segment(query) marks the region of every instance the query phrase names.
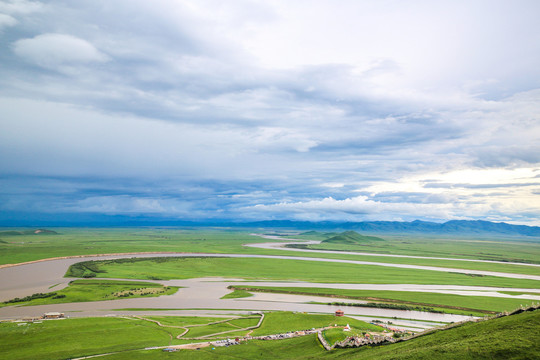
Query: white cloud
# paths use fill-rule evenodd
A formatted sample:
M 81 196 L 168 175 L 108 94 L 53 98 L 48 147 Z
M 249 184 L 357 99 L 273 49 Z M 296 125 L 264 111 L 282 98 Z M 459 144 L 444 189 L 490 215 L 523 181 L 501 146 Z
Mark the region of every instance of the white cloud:
M 0 30 L 4 29 L 5 28 L 13 26 L 17 24 L 17 20 L 11 16 L 10 15 L 2 14 L 0 12 Z
M 236 190 L 222 195 L 228 202 L 218 210 L 247 209 L 260 202 L 255 213 L 279 217 L 279 211 L 299 217 L 329 218 L 370 217 L 404 220 L 407 216 L 450 217 L 520 218 L 519 209 L 530 215 L 538 209 L 539 190 L 491 169 L 518 176 L 522 170 L 540 166 L 540 92 L 538 88 L 540 53 L 539 42 L 538 1 L 520 0 L 509 2 L 496 0 L 458 1 L 438 4 L 428 1 L 298 1 L 157 1 L 132 0 L 75 2 L 52 0 L 42 3 L 23 1 L 0 1 L 0 26 L 13 51 L 3 52 L 0 71 L 1 107 L 0 158 L 2 173 L 17 176 L 58 176 L 73 185 L 72 177 L 116 178 L 126 180 L 155 179 L 156 192 L 177 182 L 212 180 L 218 194 L 224 181 Z M 105 211 L 135 206 L 133 198 L 144 198 L 149 212 L 168 196 L 140 196 L 128 184 L 119 194 L 79 194 L 86 206 Z M 206 209 L 206 199 L 197 204 Z M 254 188 L 267 196 L 255 195 Z M 171 206 L 160 205 L 165 213 Z
M 30 62 L 46 68 L 54 69 L 65 66 L 85 64 L 95 62 L 102 62 L 107 61 L 108 57 L 95 48 L 92 44 L 85 40 L 70 35 L 51 33 L 39 35 L 29 39 L 22 39 L 15 42 L 13 46 L 14 52 L 19 56 Z
M 37 1 L 19 0 L 9 0 L 5 1 L 0 1 L 0 12 L 11 14 L 27 14 L 32 13 L 38 11 L 43 8 L 43 4 Z

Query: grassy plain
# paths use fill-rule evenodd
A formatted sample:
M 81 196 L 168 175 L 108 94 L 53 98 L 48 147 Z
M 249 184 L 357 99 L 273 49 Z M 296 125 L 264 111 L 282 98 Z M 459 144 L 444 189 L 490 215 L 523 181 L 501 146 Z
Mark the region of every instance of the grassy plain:
M 58 234 L 0 236 L 0 264 L 10 264 L 41 259 L 66 256 L 117 253 L 144 252 L 189 252 L 285 255 L 295 256 L 299 253 L 276 250 L 246 247 L 242 244 L 280 241 L 265 239 L 250 234 L 262 230 L 194 228 L 196 229 L 160 227 L 162 228 L 53 228 Z M 474 238 L 466 237 L 414 236 L 379 235 L 385 240 L 358 245 L 330 244 L 311 245 L 310 248 L 341 250 L 344 254 L 308 254 L 312 257 L 321 257 L 449 267 L 455 268 L 530 274 L 540 274 L 540 267 L 534 267 L 505 264 L 496 264 L 441 260 L 396 258 L 349 255 L 345 251 L 355 251 L 386 254 L 397 254 L 524 262 L 540 263 L 540 238 L 480 237 Z M 322 239 L 327 237 L 318 235 L 292 237 Z
M 12 305 L 22 306 L 20 305 L 28 306 L 65 303 L 93 301 L 100 301 L 130 298 L 149 297 L 154 297 L 173 294 L 178 290 L 178 287 L 165 287 L 159 284 L 148 282 L 125 281 L 111 280 L 74 280 L 65 289 L 54 291 L 55 295 L 50 297 L 33 299 L 29 301 L 22 302 L 0 303 L 0 307 Z
M 176 353 L 164 353 L 158 350 L 129 352 L 107 356 L 108 360 L 192 359 L 196 360 L 217 359 L 338 359 L 379 360 L 402 359 L 406 360 L 429 359 L 447 359 L 464 360 L 488 359 L 492 360 L 523 359 L 540 359 L 540 334 L 537 330 L 540 326 L 540 311 L 536 311 L 497 319 L 488 322 L 472 323 L 459 327 L 426 335 L 412 340 L 389 345 L 354 349 L 338 349 L 328 352 L 323 349 L 314 335 L 304 337 L 274 341 L 251 341 L 246 344 L 224 348 L 202 348 L 198 350 L 182 350 Z
M 221 299 L 225 299 L 244 298 L 253 296 L 251 293 L 243 290 L 235 290 L 230 293 L 223 296 Z
M 540 280 L 516 279 L 488 276 L 472 276 L 464 274 L 424 270 L 398 268 L 370 265 L 364 265 L 310 261 L 302 261 L 283 259 L 249 258 L 202 258 L 146 258 L 97 261 L 93 262 L 100 272 L 98 277 L 111 278 L 161 280 L 176 279 L 183 279 L 214 276 L 234 278 L 242 278 L 254 280 L 291 280 L 314 282 L 343 283 L 388 283 L 443 284 L 508 287 L 517 288 L 540 288 Z M 68 276 L 72 273 L 68 270 Z
M 535 303 L 537 302 L 532 300 L 501 298 L 482 296 L 469 296 L 449 294 L 422 292 L 376 290 L 352 290 L 342 289 L 320 288 L 280 287 L 247 286 L 237 285 L 236 287 L 242 290 L 294 294 L 310 294 L 318 296 L 329 296 L 329 302 L 333 301 L 331 297 L 338 297 L 387 303 L 425 306 L 444 309 L 445 312 L 470 315 L 472 311 L 476 315 L 482 316 L 482 313 L 510 311 L 523 305 Z
M 121 352 L 155 346 L 188 343 L 193 341 L 175 339 L 183 330 L 178 328 L 162 327 L 150 321 L 133 318 L 85 318 L 81 319 L 49 320 L 41 323 L 30 323 L 22 325 L 18 323 L 0 323 L 0 357 L 12 360 L 33 359 L 63 359 L 118 351 Z M 334 317 L 329 315 L 316 315 L 285 313 L 268 313 L 257 334 L 270 334 L 316 327 L 324 327 L 334 322 Z M 199 336 L 256 324 L 259 319 L 238 319 L 225 323 L 192 327 L 186 336 Z M 198 325 L 224 320 L 223 318 L 171 317 L 150 317 L 166 325 L 181 326 Z M 379 329 L 378 327 L 353 319 L 344 317 L 339 319 L 340 323 L 349 322 L 360 328 Z M 133 356 L 139 356 L 136 352 L 130 351 L 117 355 L 128 360 Z M 159 357 L 162 351 L 144 353 Z
M 345 332 L 343 328 L 330 328 L 332 329 L 327 329 L 322 332 L 323 337 L 324 337 L 328 344 L 332 346 L 334 344 L 347 338 L 348 337 L 362 334 L 362 332 L 357 330 L 353 328 L 350 329 L 350 331 Z
M 376 262 L 398 264 L 403 264 L 440 267 L 448 268 L 463 269 L 486 271 L 505 272 L 510 273 L 536 275 L 540 275 L 540 266 L 521 265 L 498 263 L 489 263 L 470 261 L 417 258 L 406 258 L 382 256 L 362 255 L 352 255 L 342 250 L 339 250 L 344 252 L 335 258 L 371 262 Z M 312 257 L 317 253 L 305 253 L 302 255 Z M 367 252 L 365 249 L 363 252 Z
M 56 359 L 118 351 L 126 351 L 106 358 L 111 359 L 162 359 L 177 358 L 204 359 L 216 357 L 250 359 L 332 358 L 373 359 L 412 358 L 538 358 L 540 318 L 538 312 L 500 319 L 488 325 L 475 324 L 423 337 L 410 342 L 369 349 L 325 352 L 314 336 L 278 341 L 253 341 L 246 345 L 167 354 L 160 351 L 131 351 L 151 346 L 186 343 L 175 338 L 183 329 L 162 327 L 151 322 L 137 319 L 106 318 L 72 319 L 25 325 L 0 324 L 0 358 L 19 359 Z M 246 243 L 273 242 L 250 234 L 250 230 L 153 228 L 95 229 L 55 228 L 58 234 L 35 235 L 29 232 L 18 235 L 0 235 L 0 264 L 10 264 L 47 258 L 91 254 L 150 252 L 195 252 L 304 256 L 421 265 L 539 275 L 540 268 L 520 265 L 480 263 L 448 260 L 395 258 L 346 254 L 345 250 L 376 253 L 540 263 L 540 240 L 531 238 L 510 238 L 377 235 L 385 240 L 359 245 L 322 244 L 310 247 L 344 251 L 339 254 L 311 254 L 245 247 Z M 293 280 L 335 283 L 389 283 L 444 284 L 539 289 L 540 281 L 377 266 L 273 259 L 223 258 L 143 259 L 132 261 L 95 263 L 102 272 L 98 277 L 142 279 L 183 279 L 210 276 L 264 280 Z M 444 306 L 455 305 L 474 309 L 498 311 L 514 307 L 514 300 L 424 293 L 356 291 L 352 296 L 391 299 L 398 302 L 419 302 Z M 268 334 L 319 327 L 335 323 L 356 327 L 355 320 L 325 315 L 270 313 L 253 335 Z M 108 300 L 112 293 L 128 294 L 133 284 L 108 283 L 102 280 L 85 280 L 62 290 L 50 289 L 66 298 L 32 300 L 32 305 L 61 302 Z M 208 334 L 223 328 L 229 330 L 241 327 L 251 320 L 234 320 L 231 325 L 202 326 L 190 334 Z M 165 323 L 191 325 L 200 320 L 176 318 L 152 317 Z M 245 332 L 232 332 L 230 336 L 245 335 Z M 322 289 L 302 289 L 316 292 Z M 87 275 L 94 271 L 86 269 Z
M 249 235 L 248 231 L 238 231 L 223 229 L 216 230 L 208 229 L 148 228 L 53 228 L 59 234 L 36 235 L 0 236 L 0 264 L 10 264 L 48 258 L 79 255 L 142 252 L 194 252 L 217 253 L 250 253 L 257 252 L 254 248 L 245 247 L 241 244 L 261 242 L 261 238 Z
M 381 327 L 348 317 L 336 317 L 333 315 L 318 315 L 302 313 L 282 312 L 271 312 L 266 315 L 260 328 L 254 330 L 252 336 L 266 335 L 271 334 L 282 333 L 290 331 L 305 330 L 313 328 L 317 328 L 335 325 L 339 325 L 344 326 L 348 324 L 353 327 L 367 331 L 382 331 Z
M 434 257 L 444 257 L 517 262 L 540 263 L 540 239 L 533 237 L 477 236 L 424 235 L 382 235 L 376 235 L 386 240 L 361 244 L 347 244 L 325 243 L 307 246 L 312 249 L 365 252 L 385 254 L 391 254 Z M 314 240 L 321 240 L 321 236 L 315 236 Z M 303 236 L 307 240 L 313 236 Z
M 73 319 L 46 321 L 25 325 L 19 325 L 15 323 L 0 323 L 0 358 L 9 359 L 65 359 L 73 357 L 133 349 L 140 349 L 151 346 L 162 346 L 169 345 L 171 337 L 168 332 L 147 321 L 139 320 L 131 320 L 116 318 L 86 318 L 82 319 Z

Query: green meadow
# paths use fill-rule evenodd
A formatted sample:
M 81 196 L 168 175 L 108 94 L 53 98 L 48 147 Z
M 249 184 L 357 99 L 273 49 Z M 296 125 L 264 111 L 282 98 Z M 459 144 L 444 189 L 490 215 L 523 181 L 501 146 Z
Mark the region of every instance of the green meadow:
M 0 264 L 10 264 L 42 259 L 67 256 L 118 253 L 145 252 L 195 252 L 218 253 L 253 253 L 255 249 L 241 246 L 245 243 L 252 243 L 261 242 L 262 238 L 253 236 L 246 231 L 199 229 L 156 228 L 55 228 L 56 234 L 38 235 L 34 234 L 14 235 L 0 235 Z
M 170 344 L 171 334 L 166 330 L 162 330 L 156 325 L 147 321 L 116 318 L 84 318 L 80 319 L 50 320 L 40 323 L 29 323 L 23 326 L 16 323 L 0 323 L 0 357 L 7 359 L 67 359 L 72 357 L 126 350 L 131 349 L 140 349 L 151 346 L 164 346 Z
M 73 280 L 66 288 L 42 294 L 46 296 L 29 299 L 20 298 L 18 302 L 13 300 L 0 303 L 0 307 L 13 305 L 22 306 L 28 306 L 65 303 L 95 301 L 113 300 L 118 299 L 146 297 L 154 297 L 174 294 L 178 289 L 178 287 L 166 287 L 160 284 L 148 282 L 109 280 Z
M 433 332 L 408 341 L 382 346 L 347 349 L 324 350 L 314 335 L 282 340 L 268 341 L 255 340 L 235 346 L 225 347 L 206 347 L 199 350 L 182 350 L 172 353 L 167 353 L 160 350 L 142 350 L 147 347 L 164 346 L 182 342 L 174 338 L 180 329 L 161 327 L 151 322 L 138 319 L 110 318 L 94 318 L 45 321 L 40 324 L 19 325 L 15 323 L 0 323 L 0 354 L 14 360 L 33 359 L 62 359 L 101 354 L 109 352 L 114 353 L 103 358 L 109 360 L 192 359 L 335 359 L 372 359 L 376 360 L 403 359 L 535 359 L 540 357 L 540 334 L 537 330 L 540 326 L 540 310 L 476 323 L 469 323 L 447 330 Z M 308 327 L 322 327 L 338 318 L 324 319 L 317 315 L 301 314 L 297 318 L 288 313 L 269 313 L 260 329 L 262 333 L 286 332 L 291 322 L 303 328 Z M 333 339 L 341 339 L 339 331 L 327 333 Z M 342 318 L 353 327 L 360 324 L 353 324 L 353 319 Z M 186 317 L 181 323 L 188 325 L 192 320 Z
M 235 290 L 230 293 L 223 296 L 221 299 L 225 299 L 244 298 L 253 296 L 250 292 L 242 290 Z
M 282 312 L 271 312 L 266 315 L 260 328 L 253 331 L 252 336 L 266 335 L 315 328 L 337 325 L 344 326 L 348 324 L 352 327 L 366 331 L 382 331 L 381 327 L 348 317 L 337 317 L 333 315 L 318 315 L 302 313 Z
M 499 261 L 508 262 L 519 262 L 540 264 L 540 239 L 533 237 L 475 236 L 421 235 L 385 235 L 378 235 L 385 240 L 354 244 L 324 243 L 307 246 L 311 249 L 365 252 L 374 253 L 434 257 L 443 257 Z M 315 236 L 313 240 L 322 240 L 321 236 Z M 313 236 L 304 236 L 307 240 Z
M 47 320 L 40 323 L 16 323 L 10 322 L 0 323 L 0 355 L 13 360 L 32 359 L 62 359 L 114 352 L 122 352 L 118 355 L 125 359 L 139 355 L 129 350 L 139 350 L 148 347 L 194 342 L 189 340 L 175 339 L 184 329 L 158 325 L 152 321 L 136 318 L 104 317 L 106 318 L 90 318 L 55 320 Z M 252 335 L 259 335 L 281 333 L 315 327 L 324 327 L 336 323 L 344 325 L 349 323 L 359 329 L 380 331 L 379 327 L 357 320 L 345 317 L 337 318 L 331 315 L 317 315 L 286 313 L 267 313 L 262 325 Z M 256 325 L 259 320 L 254 318 L 242 318 L 216 324 L 213 322 L 226 320 L 221 318 L 174 317 L 147 317 L 159 321 L 164 325 L 190 327 L 186 337 L 202 336 Z M 163 351 L 145 353 L 158 357 Z M 243 336 L 248 332 L 244 331 L 230 336 Z
M 323 257 L 332 258 L 372 262 L 429 266 L 449 268 L 499 272 L 534 275 L 540 275 L 540 266 L 519 265 L 515 264 L 477 262 L 473 261 L 446 260 L 438 259 L 412 258 L 406 258 L 382 256 L 362 255 L 351 255 L 344 252 L 336 256 L 336 254 L 327 254 Z M 314 257 L 318 253 L 303 253 L 304 256 Z
M 61 359 L 112 352 L 106 359 L 168 359 L 178 358 L 201 359 L 219 358 L 244 359 L 315 359 L 336 357 L 351 359 L 393 359 L 399 353 L 399 359 L 433 359 L 437 358 L 474 359 L 538 358 L 539 315 L 537 311 L 481 323 L 471 323 L 458 328 L 438 332 L 398 344 L 362 349 L 343 349 L 326 352 L 314 336 L 276 341 L 255 341 L 227 348 L 184 350 L 169 354 L 158 350 L 141 350 L 147 347 L 194 342 L 186 338 L 205 336 L 218 339 L 217 332 L 227 331 L 225 337 L 265 335 L 335 325 L 350 324 L 354 332 L 377 331 L 378 327 L 352 318 L 287 312 L 267 312 L 261 327 L 250 332 L 244 329 L 257 323 L 257 318 L 229 319 L 225 321 L 220 317 L 178 317 L 166 316 L 70 319 L 27 324 L 0 323 L 0 358 L 19 359 Z M 518 262 L 540 263 L 540 242 L 534 238 L 476 237 L 458 237 L 378 235 L 382 240 L 359 237 L 364 242 L 343 244 L 334 242 L 308 246 L 312 248 L 338 250 L 338 254 L 307 253 L 247 247 L 243 244 L 282 241 L 265 239 L 249 234 L 265 230 L 206 229 L 170 228 L 153 228 L 102 229 L 62 228 L 38 234 L 25 228 L 0 233 L 0 264 L 9 264 L 55 257 L 95 254 L 147 252 L 183 252 L 190 253 L 278 255 L 365 261 L 540 275 L 540 267 L 502 263 L 484 263 L 457 260 L 398 258 L 350 254 L 346 251 Z M 50 296 L 30 298 L 0 306 L 48 304 L 168 295 L 178 290 L 174 287 L 166 287 L 151 281 L 208 277 L 241 278 L 253 281 L 264 280 L 297 281 L 321 283 L 422 284 L 523 288 L 511 293 L 517 295 L 540 288 L 540 281 L 425 270 L 289 259 L 205 257 L 184 258 L 148 258 L 93 261 L 85 259 L 67 269 L 67 276 L 90 279 L 72 281 L 68 287 L 58 290 L 53 283 L 50 287 Z M 327 296 L 331 303 L 334 297 L 357 299 L 384 304 L 426 306 L 438 311 L 481 316 L 487 313 L 514 309 L 532 301 L 478 296 L 467 296 L 420 292 L 349 290 L 321 288 L 270 288 L 259 286 L 246 289 L 240 285 L 238 289 L 224 296 L 231 299 L 251 296 L 250 291 L 269 291 Z M 331 329 L 324 334 L 331 342 L 341 340 L 345 333 L 339 329 Z M 307 235 L 291 236 L 324 240 L 329 236 L 312 233 Z M 117 278 L 147 281 L 113 280 Z M 189 329 L 183 338 L 176 337 Z
M 91 267 L 99 271 L 98 276 L 105 278 L 140 279 L 155 280 L 184 279 L 213 276 L 217 277 L 242 278 L 253 280 L 292 280 L 313 282 L 346 283 L 365 283 L 382 284 L 389 283 L 442 284 L 488 286 L 520 288 L 536 288 L 540 287 L 540 281 L 535 280 L 506 278 L 489 276 L 472 276 L 465 274 L 413 269 L 396 268 L 372 265 L 363 265 L 302 260 L 255 258 L 219 258 L 192 257 L 188 258 L 146 258 L 91 261 Z M 66 276 L 77 276 L 79 272 L 74 264 L 67 272 Z
M 164 228 L 55 228 L 53 233 L 34 234 L 30 231 L 0 231 L 0 265 L 57 257 L 82 255 L 141 252 L 163 252 L 263 254 L 269 255 L 294 256 L 299 254 L 282 250 L 262 249 L 243 246 L 244 244 L 266 242 L 280 242 L 250 235 L 258 230 Z M 540 275 L 540 267 L 505 264 L 479 263 L 467 261 L 397 258 L 371 256 L 349 255 L 346 251 L 354 251 L 387 254 L 445 257 L 519 262 L 540 263 L 540 241 L 536 238 L 513 238 L 499 237 L 485 238 L 422 236 L 411 236 L 381 235 L 382 240 L 358 244 L 327 243 L 308 246 L 308 248 L 339 250 L 342 254 L 303 253 L 302 256 L 420 265 Z M 292 237 L 322 240 L 326 238 L 321 232 L 310 235 Z M 11 233 L 19 233 L 19 235 L 8 235 Z
M 446 312 L 451 313 L 480 316 L 490 313 L 494 313 L 506 311 L 510 311 L 523 305 L 535 303 L 538 301 L 532 300 L 516 299 L 481 296 L 471 296 L 448 294 L 421 292 L 376 290 L 355 290 L 323 288 L 285 287 L 275 287 L 234 285 L 235 291 L 258 292 L 265 292 L 322 296 L 329 297 L 328 302 L 334 302 L 333 297 L 345 298 L 373 302 L 397 304 L 412 305 L 431 307 L 435 309 L 442 309 Z

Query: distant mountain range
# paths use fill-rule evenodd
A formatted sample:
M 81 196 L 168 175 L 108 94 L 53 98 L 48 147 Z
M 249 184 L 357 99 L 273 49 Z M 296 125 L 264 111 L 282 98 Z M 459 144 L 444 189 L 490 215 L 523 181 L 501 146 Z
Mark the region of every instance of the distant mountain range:
M 70 221 L 62 221 L 54 220 L 32 222 L 28 221 L 23 222 L 15 221 L 0 221 L 0 232 L 2 226 L 10 227 L 4 231 L 9 231 L 16 227 L 36 228 L 40 226 L 55 227 L 75 227 L 80 226 L 89 227 L 131 227 L 146 226 L 157 227 L 161 226 L 170 227 L 220 227 L 243 228 L 272 228 L 281 229 L 339 231 L 353 230 L 362 233 L 378 233 L 407 234 L 412 233 L 462 235 L 492 235 L 540 237 L 540 226 L 514 225 L 502 222 L 499 223 L 479 220 L 454 220 L 443 223 L 428 222 L 417 220 L 410 222 L 385 221 L 339 222 L 324 221 L 318 222 L 283 220 L 271 220 L 251 222 L 237 222 L 225 220 L 208 220 L 194 221 L 171 219 L 147 218 L 142 217 L 137 218 L 117 216 L 100 219 L 89 219 Z
M 540 227 L 536 226 L 515 225 L 509 224 L 503 222 L 499 223 L 479 220 L 472 221 L 468 220 L 454 220 L 443 223 L 437 223 L 417 220 L 410 222 L 378 221 L 362 222 L 313 222 L 291 221 L 265 221 L 248 223 L 243 225 L 262 227 L 292 228 L 297 229 L 333 229 L 352 230 L 371 233 L 423 233 L 446 234 L 494 234 L 514 236 L 518 235 L 540 237 Z

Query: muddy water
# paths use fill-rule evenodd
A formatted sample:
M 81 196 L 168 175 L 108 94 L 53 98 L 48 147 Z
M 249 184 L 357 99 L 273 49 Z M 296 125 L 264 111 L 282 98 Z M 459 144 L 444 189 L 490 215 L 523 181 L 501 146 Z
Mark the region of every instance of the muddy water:
M 475 287 L 397 284 L 389 285 L 357 284 L 325 284 L 278 282 L 259 282 L 225 281 L 221 279 L 206 281 L 200 279 L 182 280 L 158 281 L 166 285 L 185 286 L 176 295 L 153 298 L 127 299 L 110 301 L 49 305 L 27 307 L 5 307 L 0 309 L 0 318 L 15 318 L 25 316 L 38 316 L 49 311 L 58 311 L 77 316 L 89 316 L 126 313 L 116 309 L 131 308 L 166 309 L 185 309 L 196 308 L 200 309 L 271 310 L 282 310 L 333 313 L 338 307 L 328 305 L 306 304 L 277 297 L 233 299 L 224 300 L 219 298 L 229 292 L 226 287 L 231 284 L 261 285 L 268 286 L 290 286 L 319 287 L 376 290 L 380 289 L 406 291 L 421 291 L 472 294 L 477 295 L 480 291 L 485 297 L 503 290 L 520 291 L 519 289 L 499 289 Z M 52 260 L 4 268 L 0 269 L 0 302 L 16 297 L 22 297 L 38 292 L 46 292 L 62 288 L 71 280 L 63 277 L 69 266 L 80 261 L 140 257 L 194 257 L 198 256 L 217 257 L 238 257 L 288 259 L 363 264 L 367 262 L 346 260 L 299 257 L 227 254 L 164 254 L 116 255 Z M 394 317 L 419 320 L 443 322 L 462 321 L 465 317 L 457 315 L 383 309 L 348 307 L 344 309 L 347 314 L 374 317 Z M 519 274 L 506 274 L 510 277 L 519 277 Z M 427 268 L 422 266 L 408 266 L 410 268 Z M 314 301 L 306 296 L 306 301 Z M 525 288 L 526 292 L 535 292 Z M 159 313 L 165 315 L 166 311 Z
M 125 311 L 114 309 L 134 308 L 157 309 L 189 309 L 193 308 L 204 309 L 261 310 L 275 310 L 305 312 L 332 313 L 339 308 L 345 310 L 346 314 L 366 316 L 375 318 L 384 317 L 394 317 L 427 321 L 445 322 L 460 321 L 468 317 L 458 315 L 429 313 L 425 312 L 351 307 L 341 307 L 328 305 L 310 304 L 263 299 L 259 300 L 250 298 L 236 299 L 219 299 L 230 291 L 226 287 L 231 284 L 238 283 L 238 281 L 223 281 L 223 279 L 191 279 L 189 280 L 179 280 L 163 281 L 165 285 L 185 286 L 174 295 L 150 298 L 127 299 L 108 301 L 46 305 L 27 307 L 6 307 L 0 309 L 0 318 L 18 318 L 26 316 L 38 316 L 50 311 L 64 312 L 69 316 L 89 316 L 113 314 L 125 314 Z M 160 312 L 164 316 L 168 312 Z M 309 302 L 309 296 L 304 299 Z
M 94 256 L 89 257 L 51 260 L 9 267 L 0 269 L 0 301 L 8 300 L 13 298 L 26 296 L 34 293 L 52 291 L 49 287 L 54 286 L 54 289 L 60 289 L 66 286 L 69 280 L 63 277 L 69 266 L 75 263 L 87 260 L 102 260 L 137 257 L 141 258 L 148 257 L 222 257 L 283 259 L 307 261 L 318 261 L 338 263 L 345 263 L 363 265 L 365 264 L 437 271 L 469 273 L 515 278 L 540 280 L 540 276 L 529 275 L 467 270 L 424 266 L 379 263 L 349 260 L 282 256 L 253 255 L 245 254 L 212 254 L 159 253 L 155 254 Z

